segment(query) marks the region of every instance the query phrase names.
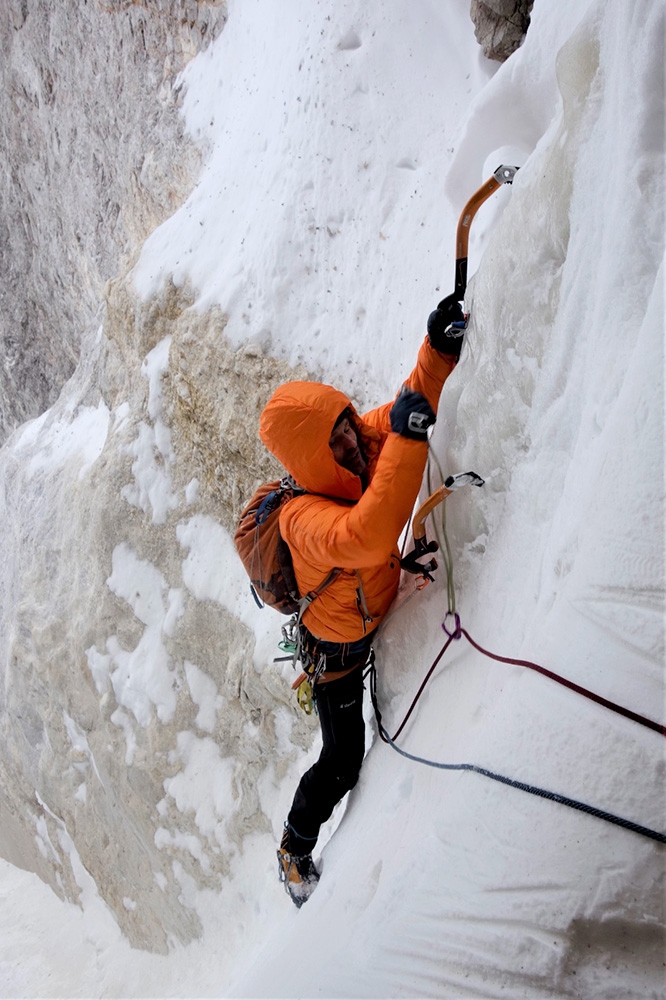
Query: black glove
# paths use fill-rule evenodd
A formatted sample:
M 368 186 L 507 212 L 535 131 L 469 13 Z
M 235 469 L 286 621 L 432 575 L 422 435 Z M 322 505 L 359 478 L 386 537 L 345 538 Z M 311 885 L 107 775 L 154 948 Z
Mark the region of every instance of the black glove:
M 427 441 L 427 431 L 430 426 L 435 423 L 436 417 L 428 401 L 422 394 L 403 388 L 392 407 L 390 413 L 390 421 L 392 431 L 410 439 Z
M 465 330 L 465 324 L 464 315 L 460 304 L 453 294 L 439 302 L 437 308 L 428 316 L 427 329 L 429 342 L 434 349 L 443 354 L 451 355 L 458 358 L 462 348 Z

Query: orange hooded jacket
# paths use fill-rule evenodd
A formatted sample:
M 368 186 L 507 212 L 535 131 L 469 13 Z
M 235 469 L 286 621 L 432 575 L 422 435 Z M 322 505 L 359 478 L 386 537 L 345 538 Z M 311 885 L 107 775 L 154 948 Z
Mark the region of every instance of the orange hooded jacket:
M 398 541 L 418 495 L 427 458 L 427 444 L 392 433 L 389 415 L 393 401 L 359 417 L 345 394 L 330 386 L 314 382 L 293 381 L 278 387 L 261 414 L 260 438 L 307 494 L 289 501 L 280 513 L 280 530 L 291 551 L 299 593 L 305 594 L 319 586 L 334 566 L 343 570 L 307 609 L 302 620 L 312 634 L 321 639 L 343 643 L 357 640 L 376 629 L 396 595 L 400 576 Z M 417 364 L 406 383 L 410 389 L 424 394 L 436 414 L 443 383 L 456 365 L 456 358 L 437 353 L 425 340 L 418 353 Z M 347 407 L 352 410 L 352 420 L 368 464 L 365 492 L 359 477 L 336 463 L 328 443 L 336 420 Z

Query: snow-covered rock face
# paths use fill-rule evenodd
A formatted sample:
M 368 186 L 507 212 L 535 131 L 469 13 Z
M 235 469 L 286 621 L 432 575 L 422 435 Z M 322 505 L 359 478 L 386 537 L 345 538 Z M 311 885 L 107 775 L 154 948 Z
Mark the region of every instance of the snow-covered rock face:
M 129 2 L 125 0 L 8 0 L 0 6 L 0 131 L 6 168 L 0 176 L 0 256 L 3 270 L 0 327 L 0 443 L 17 424 L 42 412 L 53 401 L 76 366 L 82 334 L 93 324 L 105 280 L 115 277 L 156 225 L 173 212 L 188 192 L 199 164 L 199 151 L 184 139 L 174 81 L 182 67 L 220 32 L 227 12 L 223 0 Z
M 224 320 L 215 309 L 198 317 L 185 293 L 168 286 L 161 300 L 141 305 L 121 282 L 110 286 L 104 324 L 62 399 L 45 415 L 16 432 L 11 442 L 13 460 L 4 466 L 1 498 L 3 547 L 1 658 L 0 855 L 39 873 L 61 895 L 76 900 L 84 887 L 81 871 L 115 912 L 119 925 L 136 947 L 163 950 L 170 936 L 186 941 L 200 931 L 197 915 L 182 902 L 189 880 L 215 887 L 247 832 L 271 829 L 256 792 L 269 746 L 275 773 L 311 738 L 304 715 L 285 705 L 289 690 L 268 662 L 260 678 L 253 668 L 254 634 L 238 617 L 215 601 L 213 582 L 231 557 L 219 522 L 231 529 L 240 504 L 258 483 L 278 472 L 255 434 L 260 410 L 275 385 L 296 373 L 248 348 L 233 351 L 224 345 Z
M 273 852 L 297 778 L 312 758 L 314 725 L 295 709 L 286 668 L 273 664 L 281 617 L 254 608 L 229 535 L 235 515 L 255 483 L 277 472 L 255 437 L 258 412 L 276 382 L 315 371 L 369 405 L 390 397 L 417 351 L 430 307 L 452 287 L 454 227 L 462 204 L 501 160 L 521 166 L 513 187 L 494 196 L 475 219 L 470 246 L 469 329 L 459 366 L 445 387 L 431 444 L 446 473 L 474 469 L 487 478 L 483 490 L 456 493 L 446 504 L 460 615 L 473 637 L 496 653 L 534 660 L 636 712 L 663 722 L 663 4 L 658 0 L 536 0 L 525 44 L 497 71 L 479 56 L 465 3 L 413 0 L 387 5 L 381 0 L 319 0 L 304 18 L 302 0 L 235 0 L 225 32 L 185 72 L 187 131 L 209 151 L 196 188 L 179 211 L 151 234 L 131 275 L 108 285 L 98 330 L 86 336 L 75 375 L 52 410 L 16 431 L 0 454 L 0 854 L 34 871 L 82 910 L 21 902 L 0 925 L 0 960 L 18 995 L 43 994 L 58 977 L 62 995 L 407 996 L 557 998 L 659 996 L 663 991 L 663 845 L 565 806 L 471 774 L 428 769 L 373 745 L 347 811 L 337 813 L 322 840 L 324 876 L 304 911 L 293 910 L 277 882 Z M 407 750 L 438 762 L 472 762 L 664 832 L 663 738 L 527 670 L 490 661 L 461 640 L 449 649 L 400 739 Z M 385 723 L 393 732 L 442 642 L 446 594 L 441 577 L 394 617 L 378 642 L 379 692 Z M 21 955 L 48 956 L 26 986 L 11 943 Z M 306 941 L 305 959 L 294 958 L 294 941 Z

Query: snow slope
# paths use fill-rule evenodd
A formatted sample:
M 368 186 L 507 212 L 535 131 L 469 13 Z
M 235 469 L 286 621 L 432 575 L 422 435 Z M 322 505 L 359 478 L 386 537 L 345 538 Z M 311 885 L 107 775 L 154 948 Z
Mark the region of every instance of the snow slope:
M 487 479 L 484 489 L 451 497 L 447 512 L 461 619 L 477 642 L 501 654 L 534 660 L 640 713 L 663 722 L 663 203 L 663 4 L 657 0 L 536 1 L 527 42 L 499 71 L 478 56 L 464 3 L 317 2 L 304 14 L 296 0 L 233 2 L 223 36 L 185 72 L 187 126 L 211 149 L 199 184 L 184 208 L 150 237 L 136 271 L 136 285 L 148 297 L 170 273 L 197 288 L 199 310 L 217 303 L 231 315 L 227 332 L 236 343 L 251 341 L 346 388 L 363 407 L 389 397 L 415 354 L 429 309 L 453 287 L 453 233 L 461 204 L 502 159 L 522 167 L 511 191 L 504 190 L 478 214 L 471 245 L 470 328 L 459 367 L 445 389 L 432 445 L 447 473 L 473 468 Z M 4 865 L 0 972 L 4 996 L 596 997 L 663 997 L 663 846 L 597 819 L 471 774 L 434 770 L 403 759 L 376 740 L 343 817 L 339 812 L 321 844 L 324 877 L 307 907 L 295 912 L 277 884 L 271 837 L 253 836 L 238 860 L 227 892 L 191 895 L 205 927 L 203 939 L 164 958 L 132 952 L 119 937 L 89 885 L 83 915 L 51 898 L 37 881 Z M 662 738 L 531 672 L 485 660 L 461 639 L 443 660 L 400 741 L 408 751 L 439 762 L 471 762 L 666 831 Z M 392 618 L 378 645 L 380 699 L 387 727 L 393 732 L 441 643 L 446 594 L 442 579 Z M 261 800 L 278 833 L 297 778 L 276 785 L 268 770 Z M 222 602 L 236 600 L 225 580 L 190 580 L 187 586 Z

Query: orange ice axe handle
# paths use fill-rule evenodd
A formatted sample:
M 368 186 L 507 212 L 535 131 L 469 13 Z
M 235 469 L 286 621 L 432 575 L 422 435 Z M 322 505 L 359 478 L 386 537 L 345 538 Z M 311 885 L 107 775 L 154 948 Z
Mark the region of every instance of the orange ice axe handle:
M 464 299 L 467 283 L 468 249 L 470 226 L 479 208 L 499 187 L 505 184 L 511 184 L 519 168 L 515 166 L 500 165 L 489 179 L 473 194 L 464 207 L 457 226 L 456 239 L 455 286 L 452 298 L 461 303 Z
M 443 485 L 426 499 L 414 516 L 413 525 L 414 549 L 401 562 L 401 566 L 406 571 L 417 575 L 421 574 L 428 580 L 433 580 L 431 574 L 437 567 L 437 563 L 434 558 L 425 563 L 417 561 L 423 556 L 437 551 L 439 545 L 435 540 L 428 542 L 426 538 L 425 521 L 428 515 L 453 492 L 467 485 L 483 486 L 484 480 L 474 472 L 467 472 L 448 477 Z

